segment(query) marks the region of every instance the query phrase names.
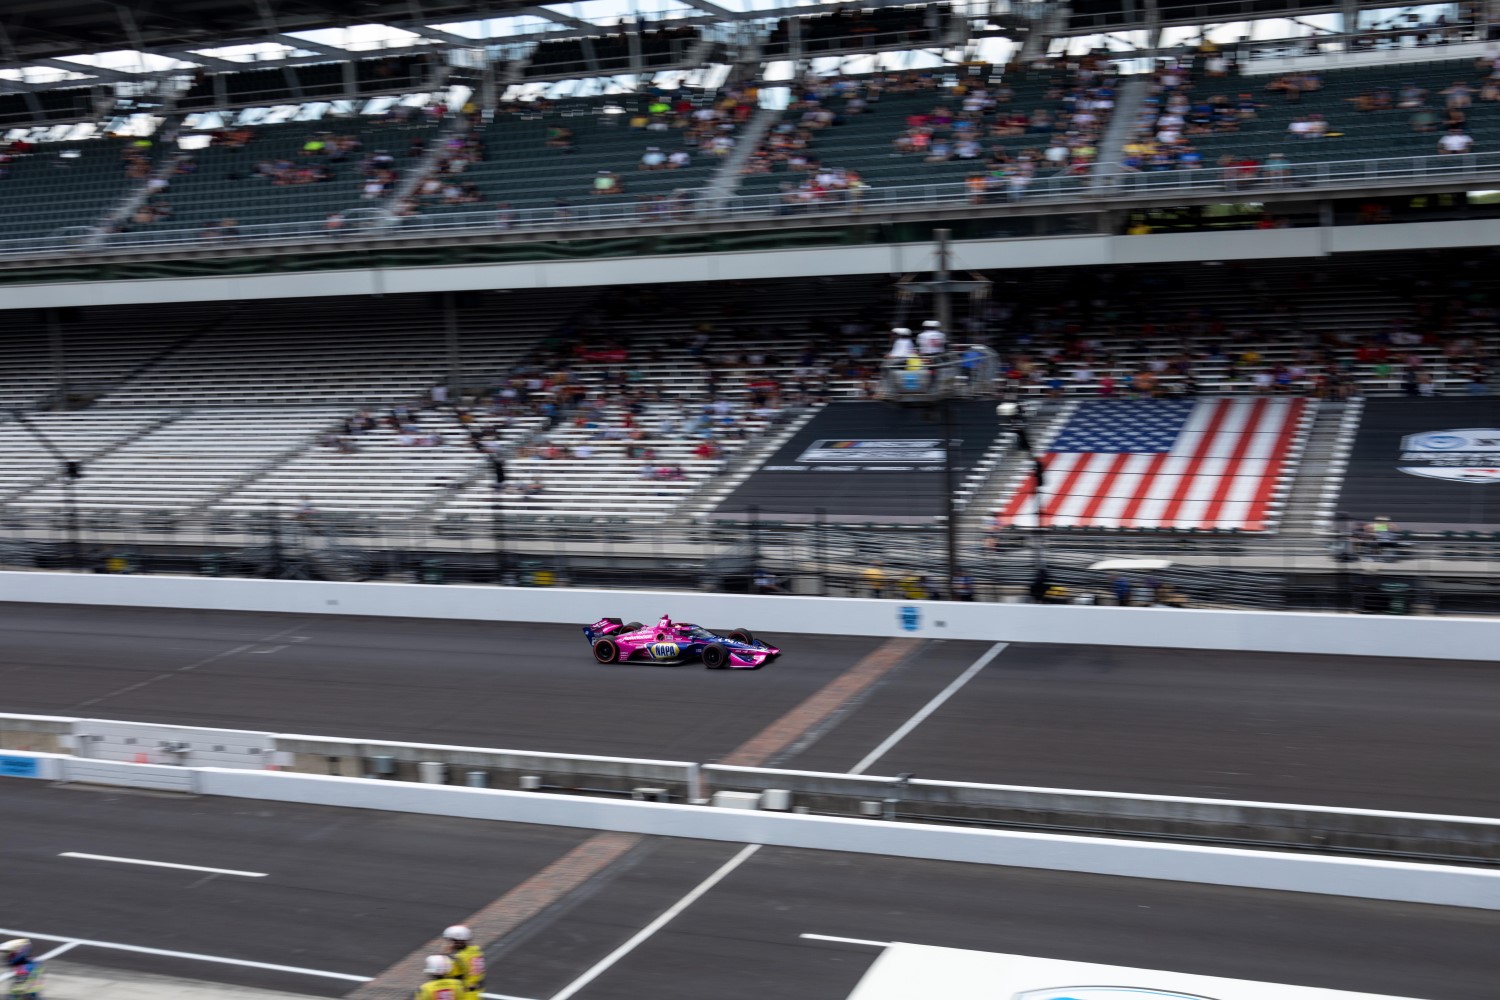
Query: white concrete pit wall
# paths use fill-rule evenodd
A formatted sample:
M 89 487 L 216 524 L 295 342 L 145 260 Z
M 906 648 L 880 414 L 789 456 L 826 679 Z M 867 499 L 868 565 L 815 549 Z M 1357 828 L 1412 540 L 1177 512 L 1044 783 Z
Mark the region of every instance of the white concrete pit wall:
M 193 609 L 582 624 L 606 615 L 650 621 L 664 612 L 713 627 L 746 626 L 774 642 L 780 635 L 829 634 L 1146 647 L 1196 650 L 1332 654 L 1493 661 L 1500 646 L 1500 619 L 1403 617 L 1299 613 L 932 602 L 710 594 L 687 592 L 509 588 L 372 583 L 335 583 L 152 576 L 117 576 L 44 573 L 0 573 L 0 601 Z M 579 655 L 588 655 L 579 636 Z

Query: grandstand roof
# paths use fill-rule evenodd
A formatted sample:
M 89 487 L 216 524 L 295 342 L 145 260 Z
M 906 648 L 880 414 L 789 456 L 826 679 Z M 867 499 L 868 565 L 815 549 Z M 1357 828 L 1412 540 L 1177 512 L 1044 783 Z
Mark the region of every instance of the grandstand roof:
M 12 0 L 0 7 L 0 48 L 8 61 L 52 58 L 123 48 L 152 50 L 177 46 L 219 45 L 280 32 L 301 31 L 371 22 L 401 23 L 417 16 L 433 22 L 513 13 L 528 5 L 520 0 L 294 0 L 44 0 Z

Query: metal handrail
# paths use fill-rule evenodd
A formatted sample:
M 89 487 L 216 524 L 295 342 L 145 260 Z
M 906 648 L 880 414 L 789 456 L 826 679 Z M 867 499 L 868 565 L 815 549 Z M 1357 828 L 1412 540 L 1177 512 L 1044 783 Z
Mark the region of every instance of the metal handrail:
M 580 204 L 556 207 L 456 212 L 404 218 L 398 226 L 379 228 L 347 217 L 344 228 L 330 229 L 325 220 L 240 226 L 231 235 L 211 230 L 170 229 L 109 235 L 92 245 L 82 236 L 67 235 L 0 240 L 0 257 L 27 258 L 87 253 L 306 242 L 310 239 L 327 243 L 364 238 L 525 233 L 638 227 L 647 224 L 858 215 L 930 206 L 1013 202 L 1086 205 L 1129 197 L 1218 192 L 1229 194 L 1257 193 L 1427 183 L 1500 174 L 1500 151 L 1463 154 L 1286 163 L 1278 166 L 1237 167 L 1131 172 L 1116 164 L 1104 164 L 1106 171 L 1080 176 L 1057 174 L 1033 178 L 1021 189 L 1002 187 L 978 195 L 964 182 L 951 181 L 928 184 L 828 192 L 810 201 L 797 191 L 739 195 L 709 203 L 702 188 L 685 189 L 668 201 Z M 975 173 L 984 171 L 976 160 Z

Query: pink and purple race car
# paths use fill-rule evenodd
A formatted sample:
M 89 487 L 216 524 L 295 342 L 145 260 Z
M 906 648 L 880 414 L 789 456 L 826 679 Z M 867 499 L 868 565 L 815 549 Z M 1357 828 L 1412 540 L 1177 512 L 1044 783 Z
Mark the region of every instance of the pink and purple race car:
M 605 618 L 582 628 L 599 663 L 616 663 L 634 660 L 661 663 L 676 663 L 697 658 L 709 669 L 736 668 L 752 669 L 760 667 L 780 654 L 780 650 L 759 640 L 746 629 L 736 629 L 722 636 L 697 625 L 673 621 L 665 614 L 655 626 L 644 626 L 639 622 L 622 623 L 619 618 Z

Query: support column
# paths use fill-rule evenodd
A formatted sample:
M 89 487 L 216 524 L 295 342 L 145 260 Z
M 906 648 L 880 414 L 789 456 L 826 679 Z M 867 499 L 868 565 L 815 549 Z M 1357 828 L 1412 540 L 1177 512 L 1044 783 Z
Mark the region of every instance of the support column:
M 447 379 L 450 405 L 458 406 L 463 390 L 461 344 L 456 298 L 454 292 L 443 292 L 443 306 L 448 368 Z
M 52 365 L 55 385 L 55 409 L 67 409 L 70 392 L 67 370 L 66 348 L 61 319 L 58 308 L 47 309 L 47 322 L 50 360 Z

